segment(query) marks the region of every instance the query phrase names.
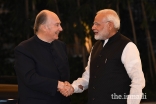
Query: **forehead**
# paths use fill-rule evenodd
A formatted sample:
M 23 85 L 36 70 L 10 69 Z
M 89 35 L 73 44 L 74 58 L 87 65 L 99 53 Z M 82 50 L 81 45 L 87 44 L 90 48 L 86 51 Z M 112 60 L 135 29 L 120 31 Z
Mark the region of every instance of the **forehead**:
M 100 13 L 96 15 L 94 21 L 95 22 L 103 22 L 105 17 L 105 15 Z
M 47 15 L 48 18 L 48 22 L 49 21 L 53 23 L 60 23 L 61 22 L 59 18 L 55 13 L 51 12 L 47 13 L 48 17 Z

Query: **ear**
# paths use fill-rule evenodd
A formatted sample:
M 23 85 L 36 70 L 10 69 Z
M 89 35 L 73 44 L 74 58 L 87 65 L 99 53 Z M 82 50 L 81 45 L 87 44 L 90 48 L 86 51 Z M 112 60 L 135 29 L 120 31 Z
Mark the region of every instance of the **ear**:
M 109 30 L 112 30 L 114 28 L 114 24 L 111 22 L 109 22 L 108 25 Z
M 43 24 L 42 25 L 41 23 L 40 28 L 42 31 L 46 31 L 47 30 L 47 26 Z

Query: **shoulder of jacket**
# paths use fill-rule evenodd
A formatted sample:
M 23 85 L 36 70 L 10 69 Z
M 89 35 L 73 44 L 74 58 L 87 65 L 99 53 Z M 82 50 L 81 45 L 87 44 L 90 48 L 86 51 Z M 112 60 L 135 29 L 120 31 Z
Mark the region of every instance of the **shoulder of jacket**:
M 132 40 L 127 37 L 121 34 L 122 39 L 127 40 L 128 42 L 132 42 L 130 41 Z
M 18 49 L 30 47 L 32 46 L 33 42 L 32 38 L 30 38 L 28 39 L 23 41 L 16 46 L 15 49 Z

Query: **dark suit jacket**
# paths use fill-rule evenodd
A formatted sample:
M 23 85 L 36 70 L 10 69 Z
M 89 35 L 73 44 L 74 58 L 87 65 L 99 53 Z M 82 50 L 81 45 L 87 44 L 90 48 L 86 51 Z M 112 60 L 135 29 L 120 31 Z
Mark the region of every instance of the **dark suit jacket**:
M 14 51 L 15 53 L 15 69 L 17 76 L 18 81 L 19 99 L 19 104 L 69 104 L 69 98 L 67 98 L 61 95 L 57 90 L 58 80 L 63 81 L 68 81 L 69 79 L 69 66 L 68 61 L 65 44 L 62 42 L 58 40 L 56 40 L 51 43 L 47 43 L 41 40 L 40 40 L 36 35 L 31 38 L 27 40 L 22 42 L 16 47 Z

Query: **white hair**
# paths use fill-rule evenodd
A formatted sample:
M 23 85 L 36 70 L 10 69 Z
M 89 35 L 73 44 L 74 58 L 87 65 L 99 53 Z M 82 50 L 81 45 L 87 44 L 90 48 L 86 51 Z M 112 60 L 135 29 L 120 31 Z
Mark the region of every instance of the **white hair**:
M 104 20 L 113 22 L 114 26 L 114 29 L 115 27 L 118 31 L 120 27 L 120 19 L 118 15 L 114 10 L 110 9 L 104 9 L 99 11 L 98 10 L 97 14 L 104 14 Z

